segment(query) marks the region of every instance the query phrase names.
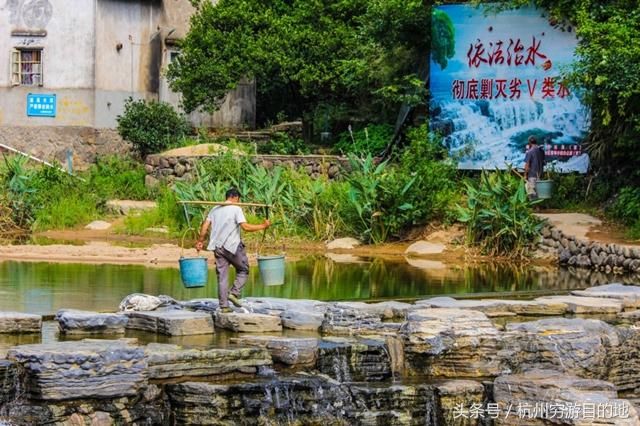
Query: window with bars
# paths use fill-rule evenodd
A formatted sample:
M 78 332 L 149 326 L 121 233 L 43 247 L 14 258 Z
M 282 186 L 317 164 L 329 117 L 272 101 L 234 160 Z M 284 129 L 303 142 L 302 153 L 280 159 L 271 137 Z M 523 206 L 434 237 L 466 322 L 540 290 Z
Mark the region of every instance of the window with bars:
M 37 86 L 41 86 L 43 81 L 43 75 L 42 70 L 43 66 L 42 61 L 42 49 L 14 49 L 12 52 L 11 67 L 11 80 L 13 85 Z

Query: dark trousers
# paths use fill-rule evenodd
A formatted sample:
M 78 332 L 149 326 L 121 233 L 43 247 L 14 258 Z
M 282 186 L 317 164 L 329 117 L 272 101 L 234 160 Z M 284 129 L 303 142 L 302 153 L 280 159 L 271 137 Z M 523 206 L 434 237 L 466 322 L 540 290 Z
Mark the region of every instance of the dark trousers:
M 236 278 L 230 292 L 235 296 L 240 297 L 242 289 L 247 281 L 249 272 L 249 263 L 244 244 L 241 242 L 237 248 L 236 253 L 232 253 L 228 250 L 224 248 L 218 248 L 214 250 L 216 262 L 216 270 L 218 281 L 218 295 L 220 307 L 228 307 L 229 281 L 229 266 L 232 265 L 236 270 Z

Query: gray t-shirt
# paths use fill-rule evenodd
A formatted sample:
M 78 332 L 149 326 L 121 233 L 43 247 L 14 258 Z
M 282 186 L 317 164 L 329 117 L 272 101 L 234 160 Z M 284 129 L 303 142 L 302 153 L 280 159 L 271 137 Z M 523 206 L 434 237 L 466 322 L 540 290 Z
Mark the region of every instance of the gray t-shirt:
M 218 248 L 223 247 L 232 253 L 236 252 L 237 248 L 241 241 L 240 224 L 247 222 L 241 207 L 234 205 L 221 205 L 213 208 L 208 215 L 208 219 L 211 221 L 212 225 L 209 244 L 207 249 L 212 251 Z
M 534 177 L 539 178 L 542 176 L 543 172 L 545 157 L 544 151 L 538 146 L 534 146 L 526 152 L 525 157 L 525 164 L 528 163 L 529 165 L 529 169 L 527 177 L 528 178 Z

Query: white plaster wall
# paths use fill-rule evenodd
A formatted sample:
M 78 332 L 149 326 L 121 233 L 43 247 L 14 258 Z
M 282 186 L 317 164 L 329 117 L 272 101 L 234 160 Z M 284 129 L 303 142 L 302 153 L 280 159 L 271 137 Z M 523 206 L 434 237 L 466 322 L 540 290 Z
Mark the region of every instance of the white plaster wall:
M 0 4 L 0 125 L 24 125 L 29 126 L 52 125 L 66 125 L 93 126 L 93 121 L 94 39 L 94 26 L 95 0 L 4 0 L 4 4 Z M 30 46 L 42 48 L 43 72 L 43 86 L 11 86 L 10 65 L 12 49 L 19 46 Z M 56 93 L 58 100 L 58 112 L 56 118 L 26 117 L 26 97 L 28 93 Z M 46 37 L 27 36 L 11 36 L 13 30 L 32 31 L 46 31 Z
M 36 0 L 43 7 L 41 19 L 28 18 L 35 12 L 29 7 L 35 0 L 4 0 L 4 4 L 0 8 L 0 87 L 10 87 L 10 54 L 13 47 L 20 46 L 31 46 L 43 48 L 44 77 L 44 87 L 50 89 L 64 88 L 68 89 L 79 88 L 89 88 L 93 86 L 94 42 L 94 0 Z M 11 36 L 12 30 L 46 30 L 46 37 Z
M 117 118 L 124 110 L 124 103 L 129 97 L 150 99 L 157 98 L 157 88 L 153 85 L 150 77 L 154 72 L 158 72 L 161 65 L 162 43 L 162 2 L 151 0 L 128 1 L 116 0 L 97 0 L 96 19 L 96 46 L 95 111 L 95 127 L 100 128 L 114 128 L 117 124 Z M 121 49 L 116 48 L 121 43 Z

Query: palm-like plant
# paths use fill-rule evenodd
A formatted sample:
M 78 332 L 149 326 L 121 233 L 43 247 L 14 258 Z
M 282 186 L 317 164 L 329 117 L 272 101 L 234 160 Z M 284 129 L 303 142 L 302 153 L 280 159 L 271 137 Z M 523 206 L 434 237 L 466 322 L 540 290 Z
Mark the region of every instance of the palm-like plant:
M 511 175 L 510 171 L 496 171 L 492 173 L 483 170 L 478 183 L 465 182 L 467 199 L 466 206 L 457 206 L 458 212 L 458 220 L 466 224 L 467 228 L 466 238 L 468 244 L 479 246 L 484 254 L 517 258 L 523 258 L 532 244 L 538 239 L 543 222 L 533 214 L 532 207 L 540 201 L 530 201 L 527 196 L 524 182 Z

